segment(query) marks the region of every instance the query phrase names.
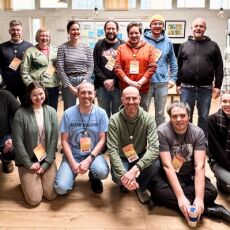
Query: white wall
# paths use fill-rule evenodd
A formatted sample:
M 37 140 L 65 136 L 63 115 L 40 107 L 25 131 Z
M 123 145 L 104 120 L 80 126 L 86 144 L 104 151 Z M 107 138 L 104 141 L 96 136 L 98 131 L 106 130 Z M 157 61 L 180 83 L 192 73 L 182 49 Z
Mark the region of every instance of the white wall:
M 228 18 L 230 15 L 230 11 L 225 11 L 225 17 L 220 19 L 217 15 L 217 11 L 213 11 L 206 9 L 174 9 L 172 10 L 164 10 L 158 11 L 148 10 L 144 11 L 139 10 L 123 11 L 100 11 L 98 16 L 95 20 L 100 21 L 100 20 L 105 21 L 112 18 L 118 21 L 134 21 L 132 20 L 148 21 L 151 16 L 156 13 L 160 13 L 164 16 L 166 20 L 186 20 L 186 34 L 184 39 L 172 39 L 174 43 L 181 43 L 187 40 L 187 36 L 191 34 L 191 24 L 193 19 L 197 17 L 204 17 L 207 22 L 207 28 L 206 35 L 219 44 L 222 54 L 226 46 L 226 34 Z M 94 14 L 93 10 L 80 11 L 67 9 L 53 9 L 51 10 L 18 11 L 1 12 L 0 17 L 1 24 L 0 43 L 5 41 L 9 39 L 8 28 L 9 21 L 16 18 L 22 21 L 24 29 L 24 36 L 25 40 L 32 41 L 31 35 L 32 27 L 31 23 L 31 19 L 40 17 L 45 19 L 45 24 L 51 31 L 53 38 L 52 44 L 57 45 L 67 41 L 66 25 L 67 21 L 73 17 L 77 19 L 82 19 L 86 20 L 93 21 L 94 19 Z

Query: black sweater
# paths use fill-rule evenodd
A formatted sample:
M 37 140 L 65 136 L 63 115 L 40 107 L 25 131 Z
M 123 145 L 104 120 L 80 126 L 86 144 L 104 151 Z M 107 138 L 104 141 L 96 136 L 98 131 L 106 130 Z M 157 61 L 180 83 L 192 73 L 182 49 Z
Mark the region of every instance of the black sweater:
M 178 74 L 177 85 L 180 85 L 182 83 L 198 86 L 212 85 L 215 76 L 214 88 L 220 88 L 222 83 L 223 77 L 223 65 L 221 53 L 219 48 L 217 44 L 205 35 L 204 40 L 198 41 L 193 39 L 192 36 L 189 36 L 188 41 L 182 44 L 179 49 L 178 56 Z
M 208 119 L 208 149 L 209 161 L 212 164 L 213 161 L 216 162 L 227 170 L 230 171 L 230 154 L 228 154 L 225 150 L 227 134 L 227 132 L 221 132 L 217 124 L 217 113 L 210 115 Z M 226 122 L 229 123 L 230 121 L 230 119 L 226 118 Z
M 124 41 L 119 39 L 116 43 L 109 43 L 104 39 L 100 39 L 96 44 L 93 52 L 94 62 L 94 71 L 95 79 L 94 83 L 96 88 L 100 87 L 104 87 L 103 82 L 108 79 L 114 79 L 115 83 L 115 87 L 118 88 L 118 79 L 115 74 L 113 69 L 112 71 L 111 71 L 105 67 L 106 63 L 108 62 L 108 58 L 112 57 L 112 58 L 116 59 L 116 53 L 117 49 L 120 45 L 125 43 Z

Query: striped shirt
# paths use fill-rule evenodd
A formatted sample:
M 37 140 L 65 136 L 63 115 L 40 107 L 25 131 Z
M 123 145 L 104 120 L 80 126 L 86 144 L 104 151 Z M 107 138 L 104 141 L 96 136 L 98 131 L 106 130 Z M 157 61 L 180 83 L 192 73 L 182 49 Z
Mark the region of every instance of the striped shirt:
M 61 81 L 64 88 L 69 87 L 71 84 L 69 78 L 70 74 L 82 77 L 89 82 L 92 75 L 94 66 L 93 63 L 93 58 L 92 51 L 86 44 L 82 43 L 75 47 L 70 46 L 67 42 L 59 46 L 57 54 L 57 71 Z

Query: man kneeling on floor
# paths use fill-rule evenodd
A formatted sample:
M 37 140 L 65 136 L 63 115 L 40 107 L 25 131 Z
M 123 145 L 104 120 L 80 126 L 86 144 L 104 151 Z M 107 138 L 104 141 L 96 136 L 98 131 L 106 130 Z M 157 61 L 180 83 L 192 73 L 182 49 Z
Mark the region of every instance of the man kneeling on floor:
M 126 192 L 129 190 L 135 190 L 138 198 L 141 203 L 147 203 L 151 200 L 149 191 L 147 189 L 150 182 L 153 176 L 155 167 L 154 165 L 158 160 L 158 141 L 155 122 L 153 118 L 139 106 L 141 98 L 139 92 L 135 87 L 129 86 L 123 90 L 121 99 L 123 104 L 120 109 L 120 111 L 112 116 L 110 120 L 109 127 L 107 145 L 111 163 L 111 168 L 112 180 L 116 183 L 120 185 L 121 192 Z
M 158 176 L 154 178 L 153 186 L 150 189 L 153 199 L 169 208 L 180 211 L 188 221 L 188 208 L 191 204 L 195 206 L 199 216 L 203 215 L 209 217 L 222 219 L 230 223 L 230 212 L 222 206 L 213 203 L 217 196 L 217 190 L 210 182 L 209 178 L 205 177 L 205 162 L 206 154 L 205 137 L 203 131 L 189 122 L 190 114 L 190 109 L 187 103 L 181 102 L 173 102 L 168 108 L 168 113 L 171 121 L 161 124 L 158 128 L 158 135 L 160 146 L 160 157 L 163 168 Z
M 95 97 L 95 90 L 93 85 L 89 82 L 85 82 L 80 84 L 78 91 L 79 105 L 71 107 L 65 111 L 61 123 L 61 139 L 64 155 L 61 164 L 57 173 L 54 186 L 57 193 L 60 194 L 65 194 L 73 189 L 75 179 L 78 174 L 86 174 L 89 170 L 89 177 L 91 184 L 91 188 L 94 193 L 103 193 L 103 186 L 101 180 L 107 178 L 109 172 L 109 168 L 107 163 L 103 156 L 100 154 L 104 147 L 106 140 L 106 134 L 108 127 L 108 118 L 106 113 L 104 110 L 93 104 Z

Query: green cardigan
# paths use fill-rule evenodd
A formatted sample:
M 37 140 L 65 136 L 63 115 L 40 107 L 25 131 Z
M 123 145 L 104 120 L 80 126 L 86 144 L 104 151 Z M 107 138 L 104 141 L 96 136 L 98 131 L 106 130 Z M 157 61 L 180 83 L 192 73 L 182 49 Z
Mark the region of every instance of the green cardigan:
M 35 81 L 39 81 L 40 82 L 46 87 L 51 87 L 49 88 L 57 87 L 60 85 L 60 81 L 57 75 L 57 71 L 54 71 L 53 75 L 49 77 L 44 75 L 49 65 L 50 65 L 56 68 L 57 52 L 57 48 L 53 46 L 49 46 L 50 50 L 49 56 L 48 58 L 40 51 L 35 47 L 31 47 L 26 50 L 21 64 L 21 73 L 22 79 L 26 86 L 28 86 L 31 82 Z
M 17 166 L 23 166 L 29 169 L 33 163 L 32 159 L 34 155 L 33 149 L 37 146 L 38 142 L 38 128 L 33 108 L 31 107 L 27 108 L 21 107 L 16 113 L 14 117 L 12 134 L 13 146 L 15 153 L 16 157 L 15 161 Z M 55 110 L 48 105 L 44 105 L 43 108 L 44 119 L 45 133 L 45 137 L 46 147 L 45 145 L 46 155 L 45 161 L 42 165 L 43 168 L 46 169 L 52 164 L 55 159 L 55 155 L 57 150 L 58 132 L 58 125 L 57 114 Z
M 108 152 L 110 157 L 111 164 L 114 170 L 115 176 L 119 178 L 126 173 L 125 167 L 123 166 L 122 159 L 127 159 L 122 149 L 125 145 L 126 146 L 131 143 L 129 138 L 130 134 L 131 131 L 133 135 L 132 143 L 136 151 L 140 158 L 136 163 L 142 170 L 150 165 L 154 160 L 158 158 L 159 150 L 159 145 L 157 133 L 154 119 L 146 112 L 140 107 L 139 107 L 137 119 L 130 121 L 125 114 L 123 106 L 122 106 L 119 112 L 113 115 L 110 120 L 107 141 Z

